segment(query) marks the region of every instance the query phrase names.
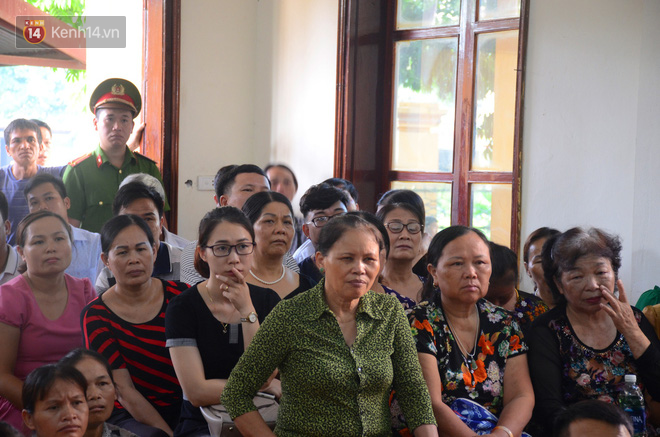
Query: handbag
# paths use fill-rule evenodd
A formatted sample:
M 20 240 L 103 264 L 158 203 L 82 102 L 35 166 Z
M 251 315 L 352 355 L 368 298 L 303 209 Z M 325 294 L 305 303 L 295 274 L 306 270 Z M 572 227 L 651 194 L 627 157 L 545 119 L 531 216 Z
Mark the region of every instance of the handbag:
M 214 405 L 204 406 L 200 407 L 202 414 L 207 422 L 210 435 L 214 437 L 241 437 L 242 435 L 231 418 L 223 404 L 216 404 Z M 275 428 L 279 407 L 279 405 L 275 397 L 267 393 L 259 393 L 252 399 L 258 411 L 266 423 L 271 429 Z

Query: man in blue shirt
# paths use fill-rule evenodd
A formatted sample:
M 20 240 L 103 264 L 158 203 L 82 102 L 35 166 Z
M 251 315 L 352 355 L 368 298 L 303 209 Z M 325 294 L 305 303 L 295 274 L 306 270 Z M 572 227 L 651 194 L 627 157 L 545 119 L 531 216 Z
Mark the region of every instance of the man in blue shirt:
M 29 208 L 30 213 L 41 210 L 48 210 L 61 216 L 64 220 L 68 220 L 68 210 L 70 206 L 70 200 L 67 196 L 65 186 L 60 178 L 42 172 L 30 180 L 25 188 L 24 194 Z M 73 240 L 71 265 L 64 271 L 69 275 L 80 278 L 88 277 L 93 285 L 102 267 L 100 258 L 101 250 L 101 240 L 99 234 L 71 226 Z
M 60 178 L 65 166 L 53 167 L 42 167 L 37 164 L 42 138 L 40 129 L 34 122 L 24 119 L 18 119 L 11 121 L 4 132 L 7 154 L 12 158 L 13 162 L 0 168 L 0 186 L 8 200 L 9 208 L 9 214 L 7 218 L 11 224 L 11 230 L 6 241 L 11 245 L 15 245 L 15 230 L 18 224 L 29 212 L 23 192 L 30 179 L 39 173 L 47 173 Z

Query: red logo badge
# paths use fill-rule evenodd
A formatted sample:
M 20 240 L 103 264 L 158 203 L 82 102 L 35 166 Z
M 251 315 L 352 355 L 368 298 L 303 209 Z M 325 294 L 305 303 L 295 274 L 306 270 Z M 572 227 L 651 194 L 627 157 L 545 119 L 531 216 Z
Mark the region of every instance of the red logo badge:
M 39 44 L 45 39 L 46 33 L 45 23 L 44 20 L 25 20 L 25 26 L 23 30 L 23 35 L 25 40 L 31 44 Z

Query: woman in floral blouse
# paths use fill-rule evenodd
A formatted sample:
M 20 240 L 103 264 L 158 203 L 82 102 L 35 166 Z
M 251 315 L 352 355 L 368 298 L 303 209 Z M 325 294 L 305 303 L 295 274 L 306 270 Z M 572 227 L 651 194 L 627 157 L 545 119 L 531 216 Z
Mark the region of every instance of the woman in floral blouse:
M 432 281 L 427 279 L 423 303 L 414 310 L 412 317 L 412 328 L 422 369 L 428 386 L 440 435 L 463 436 L 474 436 L 475 432 L 460 420 L 453 410 L 459 408 L 453 403 L 460 398 L 466 398 L 480 404 L 499 418 L 497 424 L 490 432 L 493 436 L 510 437 L 519 435 L 531 417 L 534 398 L 527 365 L 526 347 L 518 325 L 510 313 L 484 300 L 491 272 L 491 261 L 488 240 L 479 230 L 462 226 L 452 226 L 436 234 L 430 245 L 428 253 L 429 271 Z
M 586 231 L 579 228 L 573 228 L 548 240 L 542 249 L 543 270 L 557 306 L 534 321 L 530 335 L 530 368 L 537 400 L 534 422 L 549 434 L 555 417 L 568 406 L 584 399 L 597 399 L 612 403 L 616 402 L 618 387 L 624 380 L 625 374 L 636 374 L 641 385 L 654 400 L 660 399 L 660 344 L 652 327 L 640 311 L 629 305 L 621 280 L 617 279 L 621 258 L 621 243 L 619 238 L 595 228 Z
M 518 259 L 516 254 L 509 248 L 490 241 L 492 269 L 486 300 L 509 311 L 513 312 L 514 318 L 526 335 L 534 319 L 548 311 L 548 307 L 540 298 L 517 289 L 518 273 Z

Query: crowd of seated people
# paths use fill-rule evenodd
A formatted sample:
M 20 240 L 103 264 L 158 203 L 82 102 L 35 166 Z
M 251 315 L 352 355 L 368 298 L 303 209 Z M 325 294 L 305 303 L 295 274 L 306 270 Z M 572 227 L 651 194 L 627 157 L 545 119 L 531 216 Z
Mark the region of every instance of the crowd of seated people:
M 20 118 L 5 131 L 13 163 L 3 170 L 6 180 L 0 198 L 5 243 L 0 252 L 0 417 L 22 435 L 55 436 L 63 429 L 70 435 L 139 437 L 209 435 L 212 431 L 201 408 L 223 408 L 226 425 L 247 435 L 314 435 L 519 436 L 584 435 L 601 413 L 607 425 L 632 435 L 627 417 L 616 405 L 625 374 L 635 374 L 644 393 L 649 436 L 660 423 L 660 345 L 655 307 L 644 310 L 653 323 L 630 304 L 618 273 L 621 262 L 621 239 L 600 229 L 537 229 L 528 236 L 521 256 L 534 286 L 533 295 L 520 289 L 517 253 L 488 239 L 479 229 L 455 225 L 435 232 L 433 217 L 427 217 L 423 199 L 412 190 L 391 190 L 381 196 L 375 212 L 361 211 L 357 188 L 347 179 L 330 178 L 309 187 L 301 198 L 298 218 L 291 202 L 299 187 L 293 169 L 281 163 L 261 168 L 252 164 L 222 166 L 215 177 L 215 207 L 201 219 L 196 240 L 190 242 L 169 231 L 163 214 L 170 207 L 153 162 L 132 151 L 127 139 L 141 105 L 139 92 L 122 79 L 111 79 L 94 92 L 90 103 L 99 135 L 99 149 L 65 167 L 47 171 L 37 162 L 48 127 Z M 267 424 L 253 400 L 268 395 L 278 400 L 277 422 Z M 96 192 L 90 188 L 105 177 L 109 182 Z

